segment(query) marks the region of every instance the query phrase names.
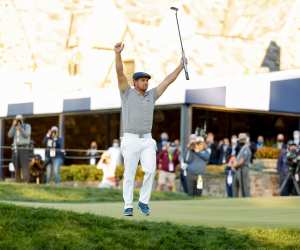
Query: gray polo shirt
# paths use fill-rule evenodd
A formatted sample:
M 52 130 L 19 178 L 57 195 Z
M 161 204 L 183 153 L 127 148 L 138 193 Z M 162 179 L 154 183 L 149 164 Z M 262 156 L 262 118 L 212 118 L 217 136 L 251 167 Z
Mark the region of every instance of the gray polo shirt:
M 244 145 L 239 152 L 237 156 L 237 161 L 241 161 L 239 160 L 244 159 L 245 163 L 244 162 L 243 166 L 248 166 L 248 168 L 251 162 L 251 156 L 252 154 L 250 149 L 248 145 Z
M 135 88 L 128 87 L 124 92 L 120 91 L 122 107 L 122 134 L 127 133 L 144 134 L 151 133 L 153 121 L 153 115 L 155 102 L 157 99 L 156 88 L 153 88 L 145 92 L 144 96 L 134 89 Z

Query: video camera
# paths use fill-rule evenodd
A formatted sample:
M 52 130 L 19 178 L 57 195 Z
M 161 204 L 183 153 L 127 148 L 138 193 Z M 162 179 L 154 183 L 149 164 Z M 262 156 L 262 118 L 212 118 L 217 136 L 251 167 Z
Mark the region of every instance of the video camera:
M 297 150 L 288 150 L 287 155 L 287 164 L 289 168 L 289 171 L 294 174 L 294 173 L 299 172 L 300 166 L 300 154 L 299 150 L 295 149 Z

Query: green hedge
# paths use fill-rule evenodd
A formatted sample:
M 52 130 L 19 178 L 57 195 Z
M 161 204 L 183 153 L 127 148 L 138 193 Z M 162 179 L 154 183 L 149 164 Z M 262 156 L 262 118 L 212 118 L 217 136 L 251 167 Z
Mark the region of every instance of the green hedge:
M 69 166 L 62 166 L 61 169 L 61 181 L 65 182 L 66 181 L 100 181 L 102 180 L 103 174 L 102 170 L 96 168 L 96 166 L 88 165 L 71 165 Z M 117 166 L 115 174 L 117 179 L 120 180 L 123 178 L 124 169 L 124 165 L 121 165 Z M 136 181 L 141 181 L 143 178 L 144 173 L 143 172 L 141 167 L 139 166 L 137 170 L 136 177 Z

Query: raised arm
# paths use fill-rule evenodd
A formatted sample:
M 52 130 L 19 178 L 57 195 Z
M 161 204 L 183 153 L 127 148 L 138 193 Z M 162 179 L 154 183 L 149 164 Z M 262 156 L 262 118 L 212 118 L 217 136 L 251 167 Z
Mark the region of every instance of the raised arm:
M 178 76 L 184 67 L 184 63 L 183 65 L 184 59 L 186 63 L 186 58 L 182 58 L 180 63 L 175 70 L 171 73 L 160 83 L 156 89 L 157 98 L 161 96 L 170 84 L 175 81 Z
M 121 53 L 124 48 L 124 44 L 120 42 L 114 46 L 115 56 L 116 71 L 118 80 L 118 86 L 120 90 L 120 91 L 124 92 L 129 86 L 128 81 L 124 73 L 123 68 L 123 64 L 122 60 Z

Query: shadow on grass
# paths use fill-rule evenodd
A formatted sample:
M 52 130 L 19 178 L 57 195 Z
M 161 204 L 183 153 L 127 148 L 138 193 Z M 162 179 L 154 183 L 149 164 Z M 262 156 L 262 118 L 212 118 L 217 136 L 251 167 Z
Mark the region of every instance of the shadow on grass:
M 258 229 L 244 230 L 234 230 L 222 228 L 196 227 L 177 225 L 169 223 L 139 222 L 102 217 L 88 214 L 79 214 L 72 212 L 67 212 L 50 209 L 40 209 L 18 207 L 12 205 L 0 204 L 0 249 L 110 249 L 210 249 L 277 249 L 281 247 L 284 249 L 297 249 L 299 246 L 300 231 L 294 230 L 262 230 Z M 275 238 L 280 234 L 282 238 Z

